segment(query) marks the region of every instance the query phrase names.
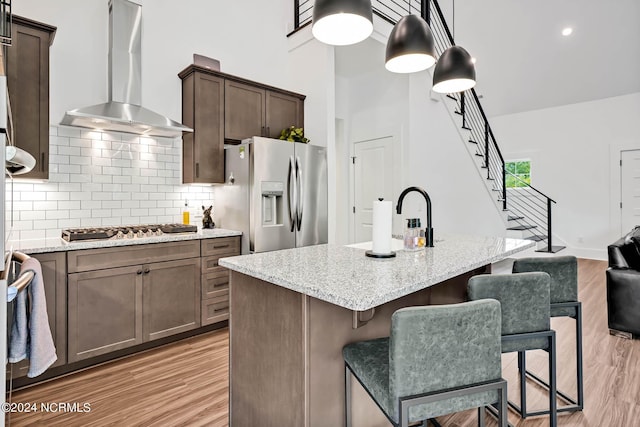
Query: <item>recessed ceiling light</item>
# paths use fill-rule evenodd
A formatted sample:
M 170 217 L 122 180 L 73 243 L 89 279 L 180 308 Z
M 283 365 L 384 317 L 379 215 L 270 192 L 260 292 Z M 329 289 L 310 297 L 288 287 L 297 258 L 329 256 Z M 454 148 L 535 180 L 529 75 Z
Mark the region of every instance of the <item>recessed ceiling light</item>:
M 573 30 L 571 27 L 567 27 L 562 30 L 562 35 L 564 36 L 568 36 L 572 34 Z

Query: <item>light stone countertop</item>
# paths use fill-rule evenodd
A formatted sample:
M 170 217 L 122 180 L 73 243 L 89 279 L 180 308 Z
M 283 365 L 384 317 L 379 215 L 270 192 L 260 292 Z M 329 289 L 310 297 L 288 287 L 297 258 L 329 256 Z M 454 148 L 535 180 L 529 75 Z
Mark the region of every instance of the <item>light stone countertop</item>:
M 200 229 L 195 233 L 170 233 L 159 236 L 142 238 L 107 240 L 93 240 L 73 242 L 67 242 L 61 238 L 50 238 L 23 240 L 9 240 L 5 249 L 13 248 L 26 254 L 32 254 L 90 249 L 160 243 L 214 238 L 236 236 L 243 234 L 239 231 L 216 228 L 206 230 Z
M 219 259 L 219 265 L 230 269 L 351 310 L 364 311 L 423 289 L 477 268 L 487 265 L 534 246 L 534 241 L 508 238 L 449 234 L 442 234 L 437 237 L 433 247 L 417 252 L 397 251 L 396 258 L 378 259 L 367 257 L 363 248 L 328 244 L 224 258 Z

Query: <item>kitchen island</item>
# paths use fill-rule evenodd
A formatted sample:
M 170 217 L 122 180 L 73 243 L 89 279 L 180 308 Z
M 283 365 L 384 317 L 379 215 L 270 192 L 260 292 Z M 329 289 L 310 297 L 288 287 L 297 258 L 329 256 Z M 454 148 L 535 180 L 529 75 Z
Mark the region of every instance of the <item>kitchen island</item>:
M 344 366 L 341 353 L 344 344 L 388 335 L 391 315 L 397 309 L 409 306 L 460 302 L 466 300 L 466 282 L 472 275 L 490 272 L 490 264 L 535 245 L 531 241 L 505 238 L 443 234 L 436 239 L 435 246 L 419 252 L 398 251 L 396 259 L 376 259 L 365 257 L 365 249 L 333 245 L 322 245 L 220 259 L 219 264 L 232 270 L 230 296 L 230 426 L 260 425 L 264 426 L 319 427 L 344 425 Z M 386 426 L 391 425 L 359 386 L 354 384 L 354 426 Z

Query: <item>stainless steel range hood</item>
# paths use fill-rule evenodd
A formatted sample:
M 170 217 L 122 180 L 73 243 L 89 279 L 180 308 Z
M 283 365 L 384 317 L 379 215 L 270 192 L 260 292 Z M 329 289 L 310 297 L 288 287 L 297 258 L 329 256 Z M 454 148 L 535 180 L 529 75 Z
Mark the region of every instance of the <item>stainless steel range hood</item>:
M 109 69 L 108 81 L 109 93 L 109 102 L 67 111 L 60 124 L 102 130 L 117 131 L 152 136 L 161 136 L 172 137 L 181 136 L 183 132 L 194 132 L 190 128 L 141 106 L 141 6 L 127 0 L 109 0 L 109 53 L 108 57 Z

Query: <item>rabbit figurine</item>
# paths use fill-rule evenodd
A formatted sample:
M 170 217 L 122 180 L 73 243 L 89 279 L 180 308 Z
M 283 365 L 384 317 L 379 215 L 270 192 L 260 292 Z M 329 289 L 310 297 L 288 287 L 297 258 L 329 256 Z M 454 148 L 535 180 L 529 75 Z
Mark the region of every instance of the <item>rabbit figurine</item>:
M 203 229 L 212 229 L 215 227 L 215 223 L 213 221 L 211 216 L 212 206 L 207 207 L 206 209 L 203 205 L 202 207 L 203 211 L 203 220 L 202 218 L 203 225 Z

